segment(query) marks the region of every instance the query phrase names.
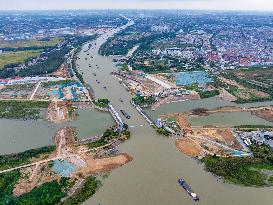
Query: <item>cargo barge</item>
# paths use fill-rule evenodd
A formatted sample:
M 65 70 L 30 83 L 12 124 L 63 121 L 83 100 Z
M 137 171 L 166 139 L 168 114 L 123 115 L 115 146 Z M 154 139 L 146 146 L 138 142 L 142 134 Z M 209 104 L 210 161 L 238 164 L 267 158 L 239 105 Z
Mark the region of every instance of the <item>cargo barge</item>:
M 185 181 L 186 180 L 180 179 L 179 178 L 178 182 L 187 192 L 194 201 L 199 201 L 199 198 L 196 193 L 194 193 L 190 187 Z
M 128 119 L 130 119 L 131 118 L 129 114 L 125 111 L 124 110 L 120 110 L 123 115 Z

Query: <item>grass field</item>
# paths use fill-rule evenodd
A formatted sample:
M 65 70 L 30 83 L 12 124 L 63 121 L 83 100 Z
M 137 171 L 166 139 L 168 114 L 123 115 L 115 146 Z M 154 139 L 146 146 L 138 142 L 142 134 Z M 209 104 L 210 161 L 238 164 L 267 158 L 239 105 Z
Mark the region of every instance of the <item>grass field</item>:
M 22 63 L 26 61 L 27 59 L 37 57 L 39 56 L 42 50 L 30 50 L 26 51 L 22 51 L 12 52 L 8 52 L 1 54 L 0 55 L 0 69 L 3 69 L 5 65 L 20 63 Z
M 57 37 L 56 38 L 52 38 L 45 40 L 27 40 L 9 41 L 0 41 L 0 48 L 20 48 L 37 47 L 49 47 L 54 46 L 61 42 L 63 40 Z

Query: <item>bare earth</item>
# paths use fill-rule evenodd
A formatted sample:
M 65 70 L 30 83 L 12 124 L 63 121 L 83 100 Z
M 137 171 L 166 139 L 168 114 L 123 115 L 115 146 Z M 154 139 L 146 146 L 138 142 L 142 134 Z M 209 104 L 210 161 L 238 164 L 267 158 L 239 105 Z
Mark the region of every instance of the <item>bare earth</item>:
M 133 158 L 127 154 L 119 154 L 119 155 L 112 157 L 103 158 L 97 159 L 87 159 L 86 162 L 87 166 L 82 168 L 79 168 L 76 172 L 76 173 L 89 174 L 94 174 L 106 172 L 111 171 L 111 170 L 121 166 L 133 160 Z
M 199 146 L 193 141 L 187 138 L 180 138 L 182 139 L 177 139 L 175 142 L 175 144 L 178 150 L 189 156 L 194 157 L 202 155 L 203 151 L 201 147 Z

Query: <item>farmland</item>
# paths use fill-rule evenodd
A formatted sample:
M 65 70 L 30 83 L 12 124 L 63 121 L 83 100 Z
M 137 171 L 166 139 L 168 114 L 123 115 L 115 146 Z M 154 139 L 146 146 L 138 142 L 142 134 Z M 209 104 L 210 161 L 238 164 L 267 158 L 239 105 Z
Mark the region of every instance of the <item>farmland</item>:
M 221 80 L 230 85 L 229 89 L 229 93 L 230 92 L 237 97 L 239 102 L 248 102 L 269 100 L 272 99 L 273 95 L 273 83 L 272 79 L 273 75 L 273 69 L 271 68 L 251 68 L 247 69 L 240 69 L 235 71 L 231 71 L 226 73 L 225 76 L 226 79 L 222 78 Z
M 52 47 L 56 45 L 61 42 L 61 39 L 57 37 L 53 38 L 49 38 L 41 40 L 27 40 L 9 41 L 0 41 L 0 48 L 4 49 L 2 50 L 9 49 L 19 49 L 25 48 L 23 49 L 34 47 Z
M 0 54 L 0 69 L 6 68 L 4 67 L 7 65 L 23 63 L 29 59 L 37 57 L 41 54 L 41 50 L 28 50 L 26 51 L 8 52 L 6 52 L 2 54 Z

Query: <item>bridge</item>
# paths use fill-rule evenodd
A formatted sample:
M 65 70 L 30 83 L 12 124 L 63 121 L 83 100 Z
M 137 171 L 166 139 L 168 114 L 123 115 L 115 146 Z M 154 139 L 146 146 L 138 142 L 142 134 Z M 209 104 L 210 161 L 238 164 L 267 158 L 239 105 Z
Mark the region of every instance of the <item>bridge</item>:
M 135 108 L 144 118 L 149 124 L 149 125 L 153 126 L 154 124 L 152 120 L 147 116 L 141 107 L 133 102 L 133 100 L 131 100 L 131 103 Z
M 116 122 L 118 126 L 117 131 L 120 132 L 121 132 L 124 126 L 124 122 L 123 121 L 119 115 L 118 113 L 110 102 L 108 104 L 108 108 L 112 116 Z

